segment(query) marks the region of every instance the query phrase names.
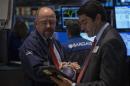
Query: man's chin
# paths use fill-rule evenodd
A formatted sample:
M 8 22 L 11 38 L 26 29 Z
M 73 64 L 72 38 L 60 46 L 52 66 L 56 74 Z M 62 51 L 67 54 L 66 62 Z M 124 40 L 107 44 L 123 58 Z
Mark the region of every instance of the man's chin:
M 51 33 L 47 33 L 45 34 L 46 38 L 49 38 L 53 36 L 53 34 Z
M 89 35 L 88 33 L 88 37 L 93 37 L 95 35 Z
M 92 35 L 90 34 L 88 34 L 88 37 L 92 37 Z
M 88 37 L 92 37 L 96 35 L 89 33 L 88 34 L 87 32 Z

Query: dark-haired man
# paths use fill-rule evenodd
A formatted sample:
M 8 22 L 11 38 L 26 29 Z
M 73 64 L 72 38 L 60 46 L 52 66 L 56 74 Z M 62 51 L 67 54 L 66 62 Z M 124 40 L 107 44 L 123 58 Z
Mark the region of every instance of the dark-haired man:
M 67 31 L 68 39 L 69 39 L 63 46 L 64 53 L 67 60 L 68 61 L 75 62 L 79 62 L 77 63 L 81 65 L 79 66 L 82 66 L 84 62 L 86 55 L 88 55 L 89 52 L 91 47 L 92 42 L 91 41 L 81 37 L 81 35 L 80 37 L 81 29 L 79 25 L 77 24 L 79 23 L 73 23 L 67 26 Z
M 96 35 L 95 47 L 93 48 L 87 58 L 83 67 L 80 72 L 76 83 L 74 83 L 67 79 L 63 77 L 60 78 L 63 80 L 58 80 L 53 77 L 52 76 L 52 80 L 56 82 L 58 85 L 59 86 L 129 86 L 128 71 L 128 66 L 126 62 L 126 47 L 121 37 L 115 29 L 111 27 L 111 25 L 107 22 L 106 21 L 106 14 L 105 10 L 102 5 L 98 1 L 94 0 L 91 0 L 87 2 L 82 6 L 81 6 L 78 12 L 79 18 L 79 22 L 81 26 L 84 30 L 90 37 Z

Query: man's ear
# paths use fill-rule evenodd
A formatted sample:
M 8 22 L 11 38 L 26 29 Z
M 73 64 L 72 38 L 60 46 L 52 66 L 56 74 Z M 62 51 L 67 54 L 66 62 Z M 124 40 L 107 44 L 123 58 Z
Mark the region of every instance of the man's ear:
M 98 22 L 96 23 L 100 23 L 102 21 L 101 17 L 103 17 L 99 14 L 97 14 L 95 20 L 96 21 Z
M 102 21 L 101 20 L 101 15 L 99 14 L 96 15 L 96 20 Z

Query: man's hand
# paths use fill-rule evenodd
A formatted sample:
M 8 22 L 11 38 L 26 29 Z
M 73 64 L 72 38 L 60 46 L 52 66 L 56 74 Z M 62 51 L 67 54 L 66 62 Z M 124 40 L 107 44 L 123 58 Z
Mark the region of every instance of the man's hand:
M 60 76 L 59 78 L 62 80 L 60 80 L 54 77 L 51 77 L 52 80 L 59 86 L 72 86 L 72 82 L 69 80 L 65 78 Z
M 68 62 L 61 62 L 60 67 L 59 65 L 59 69 L 61 69 L 66 66 L 67 66 Z
M 80 69 L 80 65 L 76 62 L 74 62 L 70 63 L 70 64 L 73 69 L 78 70 Z
M 80 65 L 76 62 L 62 62 L 60 65 L 60 69 L 61 69 L 68 66 L 75 70 L 79 70 L 80 69 Z

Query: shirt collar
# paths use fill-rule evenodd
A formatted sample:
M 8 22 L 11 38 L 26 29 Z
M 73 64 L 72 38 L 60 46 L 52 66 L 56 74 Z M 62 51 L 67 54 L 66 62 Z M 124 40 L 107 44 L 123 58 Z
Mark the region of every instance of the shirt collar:
M 106 23 L 105 23 L 97 34 L 96 37 L 97 42 L 96 43 L 98 42 L 105 29 L 106 29 L 109 24 L 108 22 Z

